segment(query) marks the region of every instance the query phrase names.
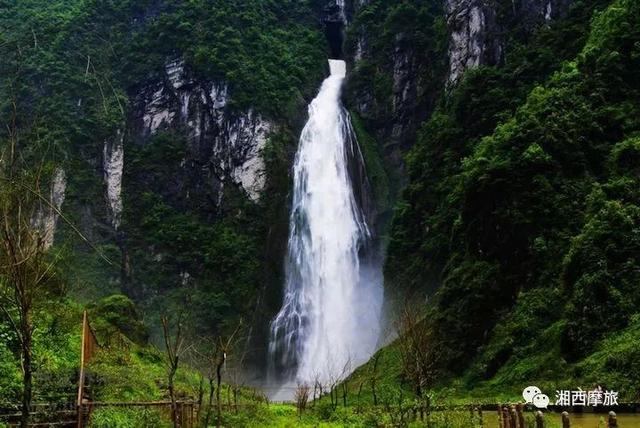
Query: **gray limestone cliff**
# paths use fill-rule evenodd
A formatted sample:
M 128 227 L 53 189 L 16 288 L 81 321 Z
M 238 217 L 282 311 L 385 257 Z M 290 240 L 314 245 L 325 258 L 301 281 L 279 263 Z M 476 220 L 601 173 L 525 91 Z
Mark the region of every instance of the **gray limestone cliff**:
M 177 59 L 166 63 L 164 75 L 140 88 L 133 96 L 134 108 L 131 127 L 135 138 L 143 142 L 158 132 L 173 129 L 183 129 L 188 137 L 189 145 L 189 157 L 198 161 L 206 178 L 215 181 L 218 192 L 218 201 L 222 196 L 225 184 L 232 183 L 242 188 L 249 198 L 254 201 L 258 199 L 265 185 L 265 171 L 261 151 L 265 145 L 270 132 L 274 131 L 274 124 L 250 108 L 239 112 L 229 108 L 230 96 L 228 85 L 222 81 L 196 79 L 190 75 L 183 60 Z
M 359 115 L 370 123 L 370 130 L 387 146 L 405 150 L 413 145 L 418 127 L 429 115 L 439 94 L 458 83 L 467 70 L 483 65 L 499 65 L 504 62 L 510 40 L 506 37 L 515 33 L 532 34 L 538 28 L 565 16 L 572 0 L 444 0 L 431 10 L 442 19 L 446 33 L 442 34 L 435 32 L 421 36 L 429 40 L 435 51 L 429 54 L 414 42 L 416 28 L 395 28 L 391 34 L 382 19 L 389 19 L 381 11 L 385 7 L 383 3 L 366 0 L 351 0 L 346 7 L 354 17 L 349 26 L 346 50 L 348 54 L 348 60 L 354 67 L 356 74 L 362 73 L 353 80 L 370 80 L 373 75 L 380 85 L 383 76 L 389 76 L 390 92 L 377 91 L 383 95 L 377 95 L 372 83 L 349 88 L 351 106 Z M 369 16 L 377 16 L 379 20 L 373 23 L 367 21 Z M 434 38 L 443 36 L 447 38 L 437 42 Z M 365 23 L 359 18 L 362 14 Z M 420 23 L 425 26 L 434 24 Z
M 566 12 L 571 0 L 530 0 L 503 2 L 498 2 L 486 0 L 445 0 L 446 20 L 450 36 L 448 57 L 449 63 L 449 68 L 447 80 L 449 84 L 457 83 L 466 70 L 481 65 L 492 65 L 501 63 L 504 59 L 504 54 L 508 47 L 505 35 L 509 33 L 507 26 L 508 21 L 519 21 L 526 31 L 533 31 L 537 26 L 546 24 L 555 19 L 562 17 Z
M 103 163 L 104 179 L 106 190 L 105 195 L 109 211 L 110 222 L 114 230 L 118 230 L 120 224 L 123 207 L 122 194 L 122 182 L 124 166 L 124 146 L 123 142 L 124 134 L 120 129 L 112 139 L 105 140 L 103 151 Z
M 33 224 L 40 232 L 45 250 L 54 244 L 54 236 L 62 207 L 66 196 L 67 182 L 67 178 L 65 170 L 61 168 L 56 168 L 51 178 L 49 193 L 47 200 L 41 204 L 35 215 L 33 220 Z

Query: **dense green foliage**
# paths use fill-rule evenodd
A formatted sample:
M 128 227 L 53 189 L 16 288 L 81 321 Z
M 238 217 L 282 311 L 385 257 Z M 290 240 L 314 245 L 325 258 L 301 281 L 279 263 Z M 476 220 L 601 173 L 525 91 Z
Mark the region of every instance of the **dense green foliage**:
M 15 127 L 19 153 L 29 174 L 32 168 L 42 173 L 42 189 L 48 189 L 55 167 L 66 170 L 67 184 L 62 218 L 58 223 L 53 252 L 60 256 L 58 277 L 64 290 L 37 303 L 34 342 L 35 370 L 35 402 L 47 401 L 54 392 L 61 402 L 73 402 L 79 355 L 80 302 L 86 304 L 99 337 L 111 346 L 95 361 L 96 399 L 166 399 L 166 372 L 162 354 L 152 348 L 159 325 L 158 316 L 164 313 L 180 315 L 191 342 L 202 336 L 211 340 L 236 326 L 241 317 L 250 326 L 266 316 L 254 310 L 266 287 L 280 283 L 281 235 L 285 237 L 290 163 L 305 105 L 315 92 L 326 68 L 326 47 L 319 18 L 320 1 L 176 1 L 0 0 L 0 142 L 3 153 Z M 277 125 L 264 150 L 269 198 L 254 202 L 232 183 L 225 183 L 224 201 L 214 201 L 209 192 L 198 189 L 198 169 L 188 170 L 183 163 L 189 152 L 188 130 L 169 129 L 141 142 L 133 134 L 134 100 L 141 87 L 164 77 L 166 63 L 181 57 L 192 78 L 228 84 L 230 98 L 225 111 L 230 115 L 249 108 Z M 105 142 L 112 140 L 124 134 L 125 162 L 123 185 L 124 210 L 119 230 L 113 227 L 105 198 L 103 159 Z M 19 347 L 4 316 L 0 318 L 0 397 L 4 403 L 18 401 L 20 392 Z M 134 423 L 126 412 L 106 411 L 96 414 L 96 426 L 117 426 Z M 195 397 L 194 372 L 186 369 L 178 375 L 178 391 L 185 396 Z M 171 184 L 181 179 L 180 193 L 196 195 L 188 205 Z M 141 423 L 157 426 L 152 418 Z
M 75 393 L 74 387 L 80 346 L 80 325 L 78 321 L 80 313 L 77 306 L 68 302 L 48 301 L 46 307 L 39 306 L 33 319 L 37 319 L 34 337 L 34 353 L 36 370 L 34 374 L 35 400 L 42 402 L 65 403 L 72 399 Z M 2 341 L 0 347 L 0 353 L 2 360 L 0 367 L 0 405 L 7 406 L 19 402 L 22 385 L 22 379 L 18 355 L 19 346 L 16 335 L 4 320 L 0 325 Z
M 582 364 L 597 367 L 595 352 L 628 327 L 638 312 L 639 220 L 637 136 L 640 131 L 637 72 L 640 55 L 640 8 L 636 2 L 620 0 L 596 14 L 589 30 L 585 16 L 598 2 L 584 2 L 574 8 L 568 18 L 540 31 L 527 45 L 514 50 L 504 67 L 484 67 L 468 73 L 462 83 L 445 98 L 422 130 L 417 144 L 407 157 L 410 182 L 399 203 L 394 220 L 387 273 L 396 286 L 412 292 L 438 289 L 426 317 L 435 332 L 434 345 L 442 349 L 439 364 L 444 373 L 467 374 L 467 386 L 492 377 L 504 384 L 587 376 L 571 363 L 593 354 Z M 623 362 L 609 365 L 608 370 L 629 373 Z M 624 385 L 636 388 L 640 380 L 635 377 Z M 608 380 L 610 376 L 603 367 L 596 373 Z M 632 356 L 623 351 L 620 357 L 624 362 Z M 622 391 L 634 398 L 634 389 Z M 629 339 L 635 330 L 625 333 Z
M 394 93 L 393 84 L 393 58 L 398 55 L 407 54 L 419 89 L 413 102 L 417 104 L 429 104 L 430 98 L 442 88 L 447 36 L 442 9 L 438 2 L 423 0 L 408 2 L 392 2 L 381 0 L 368 1 L 360 8 L 348 30 L 346 48 L 352 58 L 362 46 L 358 47 L 359 36 L 366 40 L 366 55 L 358 60 L 349 76 L 348 89 L 350 102 L 355 102 L 354 98 L 367 99 L 371 104 L 366 122 L 370 132 L 380 133 L 395 122 L 393 100 Z M 420 108 L 416 105 L 408 105 L 407 109 L 416 109 L 416 116 Z
M 282 259 L 286 242 L 291 159 L 306 105 L 324 74 L 326 51 L 319 15 L 324 2 L 313 0 L 182 1 L 0 0 L 0 103 L 2 151 L 14 138 L 26 175 L 39 170 L 45 189 L 57 166 L 69 172 L 66 199 L 51 255 L 62 259 L 56 273 L 62 286 L 39 298 L 34 307 L 34 400 L 65 403 L 75 399 L 82 309 L 87 308 L 102 349 L 91 364 L 93 398 L 106 401 L 167 399 L 167 369 L 164 353 L 156 347 L 159 315 L 170 313 L 185 324 L 193 350 L 200 351 L 201 335 L 209 339 L 231 332 L 243 317 L 260 338 L 271 310 L 280 303 Z M 634 0 L 576 0 L 565 18 L 533 29 L 512 14 L 512 1 L 495 1 L 497 18 L 507 30 L 505 63 L 469 70 L 456 86 L 446 88 L 447 29 L 441 3 L 428 0 L 405 2 L 372 0 L 358 10 L 348 28 L 346 50 L 349 59 L 365 50 L 349 75 L 346 97 L 374 195 L 377 232 L 390 235 L 386 277 L 390 294 L 427 297 L 424 326 L 429 333 L 438 376 L 429 393 L 435 403 L 511 400 L 518 396 L 523 384 L 535 383 L 546 390 L 601 384 L 618 388 L 623 399 L 638 400 L 640 384 L 640 115 L 640 4 Z M 213 201 L 212 184 L 199 181 L 197 169 L 183 166 L 192 148 L 185 128 L 164 129 L 147 138 L 135 138 L 131 122 L 136 91 L 163 76 L 167 62 L 182 57 L 193 79 L 229 83 L 231 114 L 251 108 L 276 125 L 262 154 L 267 170 L 266 197 L 252 202 L 238 186 L 226 185 L 222 201 Z M 346 380 L 350 406 L 337 406 L 323 398 L 301 416 L 290 406 L 268 406 L 252 390 L 239 391 L 247 409 L 223 414 L 228 426 L 378 426 L 403 423 L 416 405 L 396 342 Z M 125 136 L 124 209 L 120 230 L 111 226 L 104 196 L 103 148 L 121 130 Z M 21 389 L 20 354 L 17 337 L 4 313 L 0 319 L 0 405 L 18 402 Z M 96 427 L 165 426 L 167 419 L 155 411 L 105 408 L 94 412 L 92 422 Z M 194 351 L 176 373 L 177 395 L 192 398 L 210 391 L 198 367 L 200 354 Z M 414 91 L 405 98 L 394 79 L 397 57 L 414 76 Z M 433 414 L 434 426 L 466 426 L 466 414 Z M 231 404 L 231 391 L 224 386 L 221 399 Z
M 267 252 L 269 224 L 278 222 L 287 199 L 289 160 L 268 172 L 268 191 L 280 196 L 254 204 L 232 185 L 228 185 L 222 202 L 213 201 L 181 163 L 188 155 L 189 143 L 182 128 L 158 134 L 141 146 L 129 132 L 132 103 L 130 95 L 163 73 L 167 61 L 182 57 L 194 78 L 228 82 L 230 96 L 229 111 L 252 108 L 280 125 L 274 144 L 293 146 L 302 113 L 301 108 L 313 94 L 325 68 L 325 45 L 318 17 L 320 2 L 252 0 L 235 4 L 225 1 L 44 1 L 0 2 L 1 54 L 0 112 L 9 119 L 14 102 L 17 107 L 17 122 L 23 136 L 22 152 L 35 141 L 28 142 L 27 130 L 38 139 L 37 159 L 67 169 L 68 184 L 64 210 L 72 224 L 79 226 L 94 248 L 90 250 L 69 225 L 61 224 L 56 243 L 69 249 L 64 274 L 73 294 L 81 299 L 91 299 L 122 291 L 140 301 L 154 313 L 190 306 L 195 327 L 216 332 L 253 309 L 259 293 L 266 286 L 264 270 L 278 272 Z M 104 144 L 125 128 L 124 214 L 122 228 L 117 234 L 109 225 L 101 165 Z M 187 205 L 167 183 L 180 179 L 183 192 L 197 195 Z

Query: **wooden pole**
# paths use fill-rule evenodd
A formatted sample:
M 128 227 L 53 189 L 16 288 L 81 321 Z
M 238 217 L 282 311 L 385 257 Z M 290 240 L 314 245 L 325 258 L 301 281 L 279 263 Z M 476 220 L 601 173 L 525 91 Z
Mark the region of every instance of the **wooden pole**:
M 516 405 L 516 409 L 518 424 L 519 428 L 525 428 L 525 422 L 523 412 L 523 404 L 520 403 Z
M 78 387 L 77 396 L 76 406 L 77 412 L 77 428 L 82 428 L 83 424 L 83 412 L 82 405 L 85 376 L 84 370 L 85 356 L 86 358 L 85 351 L 87 345 L 86 341 L 87 335 L 88 321 L 88 317 L 86 309 L 83 313 L 82 333 L 81 342 L 81 350 L 80 367 Z
M 618 428 L 617 416 L 615 412 L 614 411 L 610 411 L 608 415 L 608 420 L 607 427 L 612 428 Z
M 567 411 L 563 411 L 562 414 L 562 427 L 565 428 L 570 428 L 570 419 L 569 414 Z
M 504 428 L 515 428 L 511 426 L 511 419 L 509 413 L 508 407 L 505 405 L 502 409 L 502 414 L 503 424 Z
M 535 415 L 536 427 L 537 428 L 544 428 L 544 416 L 542 411 L 537 411 Z
M 514 405 L 511 405 L 509 409 L 510 423 L 512 428 L 517 428 L 517 418 L 516 409 Z
M 516 418 L 518 421 L 518 427 L 522 428 L 526 428 L 524 426 L 524 415 L 522 412 L 523 407 L 522 403 L 518 403 L 517 405 L 516 403 Z

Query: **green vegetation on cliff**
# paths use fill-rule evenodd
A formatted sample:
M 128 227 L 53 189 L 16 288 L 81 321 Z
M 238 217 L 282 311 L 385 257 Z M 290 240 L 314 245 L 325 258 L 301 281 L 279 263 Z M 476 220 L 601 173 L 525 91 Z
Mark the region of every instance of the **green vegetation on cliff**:
M 313 95 L 326 67 L 326 47 L 319 18 L 319 2 L 254 0 L 235 3 L 224 1 L 33 1 L 0 3 L 0 114 L 9 120 L 15 103 L 17 126 L 22 136 L 19 151 L 34 153 L 34 163 L 47 162 L 49 175 L 56 166 L 66 170 L 66 196 L 63 211 L 101 253 L 89 249 L 68 224 L 60 222 L 55 244 L 68 252 L 62 274 L 73 295 L 83 301 L 123 291 L 152 309 L 152 314 L 190 305 L 193 327 L 206 332 L 219 333 L 241 316 L 250 317 L 264 288 L 275 285 L 281 268 L 271 259 L 280 256 L 278 237 L 271 234 L 271 225 L 280 222 L 287 202 L 289 164 L 304 106 Z M 216 184 L 202 176 L 201 165 L 189 170 L 185 161 L 197 152 L 186 128 L 164 130 L 141 143 L 134 123 L 136 95 L 151 82 L 163 79 L 166 63 L 182 57 L 193 79 L 227 83 L 229 94 L 226 115 L 250 108 L 276 124 L 269 143 L 284 146 L 285 164 L 274 168 L 265 154 L 268 169 L 266 191 L 274 196 L 254 203 L 232 182 L 226 182 L 223 200 L 216 200 Z M 105 196 L 104 146 L 124 133 L 123 215 L 119 230 L 113 229 Z M 1 126 L 0 139 L 7 139 L 7 127 Z
M 446 85 L 447 23 L 440 2 L 372 0 L 358 8 L 347 30 L 346 52 L 355 68 L 349 73 L 346 98 L 374 194 L 377 229 L 388 244 L 387 293 L 420 302 L 420 339 L 429 346 L 421 383 L 407 367 L 403 338 L 387 346 L 345 381 L 349 404 L 341 407 L 326 396 L 301 416 L 290 406 L 267 406 L 260 394 L 242 386 L 244 379 L 218 390 L 228 409 L 220 419 L 229 426 L 400 426 L 427 394 L 436 404 L 516 399 L 523 386 L 534 383 L 546 390 L 601 386 L 619 390 L 622 400 L 640 400 L 640 4 L 634 0 L 574 0 L 565 17 L 530 29 L 511 15 L 512 0 L 495 1 L 497 19 L 505 24 L 505 62 L 469 70 L 455 86 Z M 213 384 L 213 369 L 227 349 L 221 343 L 241 324 L 263 340 L 271 311 L 281 303 L 282 263 L 287 237 L 291 162 L 306 106 L 324 75 L 326 50 L 320 17 L 325 2 L 313 0 L 182 1 L 0 0 L 0 165 L 13 173 L 13 153 L 18 153 L 21 177 L 32 181 L 45 197 L 59 167 L 66 171 L 65 197 L 52 248 L 40 261 L 51 264 L 51 286 L 23 308 L 11 304 L 20 297 L 6 271 L 0 277 L 0 405 L 10 407 L 21 400 L 26 354 L 15 319 L 33 320 L 26 330 L 32 334 L 33 400 L 66 403 L 75 401 L 82 312 L 87 309 L 102 348 L 90 365 L 92 399 L 105 401 L 168 400 L 170 388 L 179 397 L 206 400 Z M 263 196 L 254 202 L 233 179 L 201 173 L 219 161 L 185 122 L 145 135 L 137 128 L 139 98 L 153 98 L 155 84 L 172 86 L 166 67 L 183 59 L 189 84 L 223 82 L 230 88 L 224 118 L 215 118 L 212 132 L 224 132 L 223 121 L 250 110 L 273 125 L 261 153 L 266 175 Z M 120 136 L 124 137 L 123 210 L 119 227 L 113 225 L 105 195 L 105 147 Z M 189 351 L 170 386 L 158 318 L 173 313 L 172 324 L 184 323 Z M 100 408 L 92 415 L 94 427 L 164 426 L 168 420 L 157 412 Z M 225 382 L 237 376 L 235 364 L 262 358 L 262 341 L 242 342 L 253 351 L 229 364 Z M 18 195 L 13 180 L 3 176 L 2 203 Z M 433 417 L 436 426 L 465 425 L 442 414 Z M 40 209 L 22 225 L 34 226 L 44 211 Z M 248 407 L 231 411 L 237 394 Z
M 442 380 L 452 376 L 460 392 L 488 385 L 495 391 L 505 388 L 514 393 L 525 384 L 589 387 L 599 383 L 617 387 L 626 399 L 638 399 L 640 380 L 632 369 L 638 351 L 623 342 L 638 343 L 636 320 L 640 312 L 638 268 L 640 261 L 638 170 L 639 94 L 637 73 L 640 56 L 640 6 L 634 1 L 618 0 L 596 14 L 589 29 L 576 23 L 585 22 L 585 10 L 575 7 L 567 19 L 542 30 L 528 44 L 515 51 L 504 67 L 483 67 L 467 73 L 462 83 L 444 98 L 430 119 L 423 125 L 417 143 L 407 157 L 409 183 L 397 207 L 392 228 L 386 279 L 410 293 L 435 292 L 426 309 L 424 324 L 433 332 L 432 345 L 440 351 L 434 357 Z M 584 45 L 571 59 L 566 57 L 580 42 Z M 536 80 L 556 69 L 548 79 Z

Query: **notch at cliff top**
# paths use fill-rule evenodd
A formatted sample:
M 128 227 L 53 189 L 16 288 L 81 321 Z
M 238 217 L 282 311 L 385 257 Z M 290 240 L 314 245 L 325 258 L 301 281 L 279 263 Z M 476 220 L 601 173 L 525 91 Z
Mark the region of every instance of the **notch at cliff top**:
M 339 60 L 329 59 L 330 73 L 333 76 L 345 77 L 346 75 L 346 65 L 345 61 L 341 60 Z

